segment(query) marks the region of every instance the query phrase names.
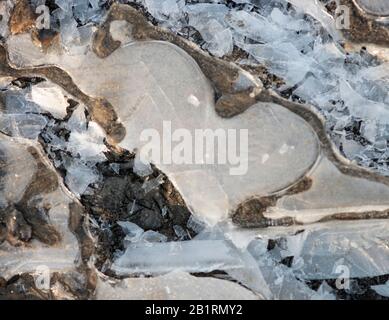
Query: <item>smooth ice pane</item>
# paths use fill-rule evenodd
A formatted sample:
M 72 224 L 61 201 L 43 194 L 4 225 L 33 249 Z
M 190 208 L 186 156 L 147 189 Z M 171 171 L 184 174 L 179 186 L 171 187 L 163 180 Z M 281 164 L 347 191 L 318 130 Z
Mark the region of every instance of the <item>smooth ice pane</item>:
M 207 277 L 195 277 L 187 273 L 181 272 L 173 272 L 166 275 L 152 278 L 137 278 L 125 279 L 114 285 L 101 281 L 98 282 L 96 299 L 101 300 L 112 299 L 123 300 L 216 300 L 256 300 L 262 298 L 239 285 L 229 281 Z
M 315 133 L 304 120 L 281 106 L 269 103 L 258 103 L 242 114 L 231 119 L 220 118 L 216 113 L 214 107 L 214 91 L 194 60 L 182 50 L 172 44 L 155 41 L 146 41 L 128 45 L 117 50 L 105 59 L 98 58 L 92 53 L 80 58 L 72 56 L 62 56 L 55 62 L 63 67 L 73 78 L 82 91 L 91 96 L 105 97 L 113 104 L 120 120 L 126 128 L 127 134 L 120 146 L 129 150 L 140 149 L 151 144 L 161 151 L 157 154 L 152 153 L 149 160 L 171 177 L 174 184 L 175 177 L 183 182 L 175 184 L 194 213 L 203 217 L 211 223 L 218 222 L 212 216 L 223 219 L 241 202 L 253 195 L 267 195 L 296 183 L 314 165 L 319 153 L 319 146 Z M 179 159 L 171 157 L 175 150 L 169 150 L 168 144 L 177 145 L 172 139 L 181 139 L 182 128 L 189 138 L 182 141 L 181 145 L 188 150 L 194 146 L 193 150 Z M 203 130 L 209 130 L 211 141 L 222 142 L 225 138 L 229 147 L 216 143 L 209 149 L 198 147 L 194 141 L 207 139 Z M 15 56 L 15 62 L 23 60 L 24 53 L 17 49 L 19 40 L 11 40 L 12 52 L 22 56 L 21 60 Z M 207 197 L 211 202 L 199 201 L 199 194 L 205 193 L 209 190 Z M 42 57 L 34 61 L 30 59 L 35 65 L 45 61 Z M 204 175 L 209 176 L 210 185 L 204 182 Z M 148 143 L 149 135 L 158 137 Z M 182 178 L 190 175 L 189 183 Z M 164 64 L 160 63 L 160 57 L 164 57 Z
M 351 213 L 381 211 L 385 211 L 389 204 L 389 189 L 386 185 L 356 177 L 349 176 L 342 174 L 327 158 L 322 158 L 316 168 L 310 176 L 312 180 L 312 186 L 309 190 L 293 195 L 283 197 L 277 204 L 276 208 L 272 209 L 268 216 L 274 218 L 280 216 L 292 216 L 302 223 L 308 223 L 318 221 L 322 218 L 331 214 L 353 212 Z
M 123 255 L 114 261 L 111 269 L 119 275 L 128 275 L 140 273 L 147 274 L 162 274 L 177 270 L 189 272 L 210 272 L 216 270 L 223 270 L 236 269 L 244 265 L 239 252 L 230 242 L 219 240 L 193 240 L 189 241 L 160 243 L 135 243 L 129 245 Z
M 381 16 L 385 16 L 389 15 L 389 2 L 386 0 L 355 0 L 356 3 L 366 12 L 374 15 Z

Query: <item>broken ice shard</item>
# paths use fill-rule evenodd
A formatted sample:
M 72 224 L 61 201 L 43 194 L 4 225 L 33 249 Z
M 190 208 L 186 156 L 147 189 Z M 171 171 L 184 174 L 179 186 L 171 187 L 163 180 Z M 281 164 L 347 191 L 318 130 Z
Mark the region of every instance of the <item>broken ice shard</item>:
M 123 255 L 114 261 L 112 266 L 112 270 L 119 275 L 150 274 L 162 274 L 177 270 L 189 272 L 210 272 L 216 270 L 225 270 L 234 269 L 244 266 L 239 251 L 227 241 L 198 240 L 200 241 L 192 240 L 190 241 L 159 243 L 137 243 L 129 245 Z
M 202 38 L 207 44 L 203 47 L 206 49 L 212 54 L 218 57 L 223 57 L 223 56 L 231 53 L 233 49 L 233 38 L 231 30 L 227 26 L 224 20 L 227 10 L 225 6 L 217 4 L 197 4 L 184 7 L 189 17 L 189 25 L 193 27 L 201 34 Z
M 63 119 L 67 113 L 68 102 L 63 90 L 62 90 L 57 86 L 48 82 L 43 82 L 36 85 L 32 86 L 30 95 L 29 95 L 28 99 L 38 105 L 42 108 L 43 112 L 47 112 L 59 119 Z
M 20 137 L 33 140 L 37 138 L 41 132 L 44 127 L 46 126 L 47 122 L 46 118 L 42 116 L 34 114 L 0 114 L 0 131 L 8 135 L 15 137 Z
M 81 196 L 86 190 L 88 186 L 92 183 L 96 182 L 99 178 L 99 176 L 95 169 L 88 166 L 79 161 L 75 161 L 66 167 L 67 171 L 65 181 L 70 190 L 76 194 L 77 196 Z
M 279 232 L 279 239 L 284 239 L 284 243 L 280 249 L 281 258 L 292 257 L 294 261 L 301 260 L 300 264 L 294 268 L 294 272 L 299 278 L 308 280 L 327 279 L 336 279 L 345 272 L 348 278 L 367 278 L 385 275 L 389 273 L 389 255 L 388 244 L 389 239 L 387 233 L 389 226 L 388 222 L 384 220 L 359 221 L 349 222 L 347 224 L 336 222 L 330 222 L 322 224 L 316 224 L 306 227 L 304 231 L 301 230 L 294 234 L 285 230 L 285 236 L 282 230 L 277 230 L 271 231 L 273 237 Z

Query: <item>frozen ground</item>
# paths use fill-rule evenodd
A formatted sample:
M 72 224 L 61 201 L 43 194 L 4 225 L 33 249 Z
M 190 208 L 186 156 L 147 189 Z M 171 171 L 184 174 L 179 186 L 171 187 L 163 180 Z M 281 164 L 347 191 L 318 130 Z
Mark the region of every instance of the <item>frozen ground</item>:
M 0 29 L 11 67 L 2 61 L 0 124 L 0 208 L 1 234 L 0 259 L 1 293 L 6 296 L 17 281 L 28 281 L 25 275 L 32 274 L 36 278 L 43 266 L 54 276 L 45 289 L 38 287 L 42 299 L 48 291 L 53 298 L 142 299 L 291 299 L 386 298 L 389 269 L 387 137 L 388 123 L 388 57 L 369 46 L 361 51 L 348 51 L 348 42 L 337 28 L 330 1 L 277 0 L 265 1 L 208 1 L 158 0 L 128 1 L 135 7 L 114 5 L 106 24 L 100 27 L 111 1 L 51 1 L 52 33 L 48 49 L 43 48 L 43 34 L 30 36 L 31 28 L 22 28 L 12 1 L 1 2 L 3 17 L 13 16 L 10 27 L 2 20 Z M 248 130 L 247 171 L 244 175 L 231 175 L 237 164 L 212 165 L 207 162 L 207 153 L 201 154 L 205 164 L 163 163 L 153 154 L 146 163 L 139 160 L 139 151 L 146 145 L 139 138 L 144 129 L 154 129 L 162 135 L 167 120 L 174 129 Z M 218 106 L 236 93 L 253 102 L 230 117 L 221 117 Z M 384 2 L 358 1 L 369 11 L 385 10 Z M 150 22 L 169 31 L 152 27 L 141 19 L 144 13 Z M 238 74 L 230 84 L 225 74 Z M 20 298 L 31 293 L 21 290 Z M 45 1 L 34 0 L 34 7 Z

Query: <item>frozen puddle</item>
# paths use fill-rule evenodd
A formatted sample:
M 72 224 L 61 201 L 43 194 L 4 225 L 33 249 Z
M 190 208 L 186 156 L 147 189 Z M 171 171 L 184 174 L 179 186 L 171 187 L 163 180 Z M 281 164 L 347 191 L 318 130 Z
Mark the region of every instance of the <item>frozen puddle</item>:
M 45 55 L 33 46 L 27 35 L 9 37 L 8 48 L 11 61 L 19 67 L 37 66 L 49 63 L 57 65 L 67 71 L 82 91 L 93 97 L 104 97 L 112 104 L 127 132 L 119 146 L 131 151 L 154 147 L 148 160 L 165 172 L 180 192 L 192 212 L 211 224 L 225 219 L 236 211 L 239 205 L 250 199 L 258 199 L 260 209 L 258 214 L 263 214 L 271 220 L 278 220 L 286 217 L 302 223 L 312 223 L 337 214 L 360 213 L 370 212 L 384 214 L 389 205 L 389 189 L 387 185 L 362 178 L 358 173 L 343 174 L 324 154 L 314 129 L 299 116 L 277 104 L 259 102 L 243 113 L 230 119 L 221 118 L 216 114 L 214 106 L 214 91 L 196 63 L 187 53 L 170 43 L 154 41 L 134 42 L 119 49 L 105 59 L 100 59 L 91 51 L 82 56 L 58 55 Z M 215 141 L 219 134 L 234 132 L 233 138 L 235 145 L 224 149 L 220 139 L 208 149 L 192 148 L 198 129 L 213 131 Z M 305 178 L 310 178 L 311 184 L 301 189 L 299 184 Z M 270 197 L 278 200 L 265 205 L 263 200 Z M 220 159 L 234 160 L 223 164 L 216 163 Z M 172 160 L 171 150 L 177 154 Z M 243 139 L 246 132 L 249 140 Z M 345 159 L 341 166 L 347 166 Z M 175 151 L 174 146 L 182 148 Z M 212 153 L 218 157 L 212 159 Z
M 213 298 L 207 290 L 219 298 L 258 297 L 241 287 L 235 292 L 236 284 L 222 280 L 194 278 L 186 273 L 221 271 L 253 292 L 265 298 L 333 298 L 332 291 L 323 284 L 316 293 L 299 279 L 335 279 L 337 267 L 346 265 L 352 277 L 368 277 L 388 273 L 387 221 L 362 219 L 388 218 L 389 202 L 388 179 L 368 172 L 353 165 L 338 154 L 332 145 L 327 145 L 317 122 L 307 120 L 285 107 L 275 103 L 259 102 L 244 112 L 230 119 L 222 118 L 215 112 L 215 93 L 210 82 L 190 55 L 173 44 L 157 41 L 132 42 L 126 28 L 132 27 L 125 23 L 116 26 L 114 38 L 129 42 L 104 59 L 99 58 L 85 47 L 86 55 L 70 55 L 63 52 L 45 55 L 32 45 L 29 35 L 11 36 L 8 40 L 8 52 L 12 63 L 20 68 L 55 65 L 68 72 L 78 87 L 88 96 L 105 98 L 112 104 L 127 133 L 118 146 L 128 150 L 140 152 L 152 146 L 160 152 L 150 152 L 148 160 L 158 166 L 169 178 L 180 192 L 192 212 L 213 227 L 189 241 L 168 243 L 138 242 L 127 244 L 125 252 L 114 259 L 111 269 L 121 276 L 153 275 L 158 277 L 125 279 L 116 285 L 99 279 L 96 298 Z M 12 249 L 12 254 L 7 252 L 9 245 L 4 245 L 6 261 L 4 274 L 12 274 L 20 261 L 30 261 L 19 268 L 25 272 L 41 263 L 57 269 L 72 268 L 77 251 L 75 240 L 67 229 L 68 209 L 60 212 L 50 209 L 50 220 L 64 235 L 55 254 L 60 258 L 52 259 L 52 251 L 57 249 L 34 241 L 32 248 Z M 35 171 L 34 159 L 29 159 L 21 170 L 28 170 L 21 181 L 6 176 L 4 194 L 0 200 L 4 203 L 19 203 Z M 196 148 L 196 130 L 211 130 L 219 140 L 224 132 L 236 142 L 236 146 L 224 148 L 220 140 L 206 150 Z M 42 85 L 33 88 L 32 100 L 43 103 L 59 93 Z M 83 108 L 74 112 L 71 130 L 76 132 L 73 147 L 83 141 L 77 133 L 77 118 L 84 124 Z M 264 229 L 242 229 L 232 224 L 229 218 L 238 214 L 243 226 L 275 227 Z M 229 22 L 239 29 L 238 18 L 251 20 L 238 10 Z M 92 158 L 104 152 L 101 134 L 96 136 L 98 148 Z M 54 108 L 60 118 L 64 115 L 64 103 L 59 102 Z M 281 239 L 272 250 L 268 250 L 268 240 Z M 297 71 L 290 80 L 295 84 L 303 80 Z M 321 16 L 316 6 L 309 6 L 312 16 Z M 293 257 L 290 268 L 281 263 L 282 259 Z M 58 201 L 66 208 L 70 201 L 66 202 L 61 192 Z M 91 180 L 87 180 L 77 193 L 82 194 Z M 354 92 L 345 87 L 342 92 L 354 97 Z M 24 154 L 23 149 L 17 149 L 12 157 Z M 80 174 L 75 161 L 73 176 Z M 258 54 L 258 47 L 244 46 Z M 343 220 L 361 219 L 363 221 L 327 221 L 336 219 Z M 171 153 L 177 145 L 176 157 L 172 160 Z M 92 155 L 86 150 L 81 160 Z M 243 88 L 255 83 L 239 83 Z M 350 99 L 357 105 L 364 100 Z M 4 145 L 4 152 L 10 154 L 10 149 Z M 301 106 L 301 110 L 312 110 L 307 106 Z M 304 93 L 311 91 L 307 83 Z M 42 107 L 50 111 L 51 104 Z M 140 172 L 147 167 L 138 165 Z M 219 158 L 228 160 L 223 163 L 218 162 Z M 247 76 L 246 82 L 254 81 Z M 222 55 L 227 47 L 217 54 Z M 197 289 L 201 285 L 201 295 Z
M 79 251 L 76 239 L 69 230 L 69 204 L 73 202 L 72 198 L 65 192 L 56 174 L 51 167 L 49 163 L 45 161 L 37 144 L 24 139 L 11 138 L 0 133 L 0 171 L 2 177 L 0 187 L 0 208 L 2 223 L 6 225 L 6 239 L 0 246 L 0 276 L 8 279 L 16 274 L 34 272 L 43 267 L 52 272 L 74 270 L 77 256 Z M 27 245 L 24 241 L 29 241 Z

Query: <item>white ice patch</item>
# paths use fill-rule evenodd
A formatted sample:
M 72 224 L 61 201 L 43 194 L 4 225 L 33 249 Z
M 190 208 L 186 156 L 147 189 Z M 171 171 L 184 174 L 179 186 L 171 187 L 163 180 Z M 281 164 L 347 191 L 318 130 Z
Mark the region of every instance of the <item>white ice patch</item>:
M 208 277 L 196 277 L 184 272 L 173 272 L 166 275 L 152 278 L 138 278 L 126 279 L 115 284 L 111 284 L 107 281 L 99 280 L 97 286 L 97 294 L 96 299 L 101 300 L 193 300 L 255 300 L 263 298 L 254 294 L 248 290 L 230 281 Z
M 108 151 L 104 144 L 105 134 L 103 130 L 96 122 L 90 121 L 87 130 L 80 132 L 76 130 L 73 130 L 70 135 L 69 142 L 67 146 L 68 150 L 75 156 L 80 156 L 83 161 L 99 162 L 105 159 L 104 152 Z
M 66 116 L 67 112 L 68 102 L 66 97 L 64 91 L 57 86 L 47 82 L 42 82 L 38 84 L 31 87 L 31 93 L 28 97 L 29 100 L 35 103 L 41 107 L 43 111 L 51 114 L 58 119 L 62 119 Z

